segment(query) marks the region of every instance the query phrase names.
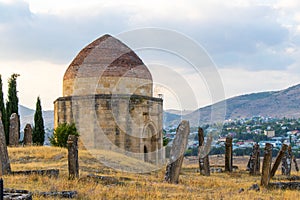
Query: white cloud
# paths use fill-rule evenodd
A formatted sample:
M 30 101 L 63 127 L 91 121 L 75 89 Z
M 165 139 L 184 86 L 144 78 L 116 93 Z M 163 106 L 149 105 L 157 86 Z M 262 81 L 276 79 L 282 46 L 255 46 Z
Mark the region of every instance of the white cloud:
M 251 91 L 261 91 L 267 89 L 280 89 L 298 82 L 300 73 L 296 70 L 300 63 L 299 57 L 300 33 L 300 2 L 296 0 L 270 0 L 260 1 L 245 0 L 223 1 L 219 0 L 207 1 L 162 1 L 157 0 L 149 2 L 133 0 L 123 1 L 109 1 L 87 0 L 83 1 L 63 0 L 42 1 L 38 0 L 18 0 L 6 1 L 0 0 L 0 72 L 8 77 L 12 72 L 17 72 L 22 74 L 20 78 L 20 90 L 21 102 L 31 107 L 40 91 L 47 108 L 52 108 L 52 101 L 61 94 L 62 75 L 67 66 L 79 51 L 90 42 L 105 33 L 116 34 L 120 32 L 141 27 L 161 27 L 175 30 L 187 35 L 205 47 L 216 63 L 220 68 L 227 94 L 230 96 Z M 210 102 L 208 97 L 206 101 L 201 100 L 200 104 L 204 105 Z M 43 76 L 46 72 L 50 76 Z M 43 85 L 36 84 L 41 81 Z M 196 77 L 188 77 L 192 80 Z
M 247 93 L 267 91 L 274 91 L 284 89 L 292 85 L 300 83 L 299 74 L 291 71 L 266 70 L 262 71 L 250 71 L 239 68 L 228 68 L 224 69 L 220 69 L 219 71 L 223 80 L 225 91 L 227 98 Z
M 62 95 L 62 79 L 66 66 L 65 64 L 61 65 L 53 64 L 46 62 L 40 61 L 26 62 L 13 61 L 9 62 L 0 62 L 0 72 L 2 76 L 3 87 L 3 91 L 6 97 L 8 88 L 7 87 L 7 81 L 10 76 L 14 73 L 20 74 L 17 80 L 17 85 L 19 101 L 20 104 L 31 108 L 35 109 L 36 98 L 39 96 L 41 97 L 42 105 L 43 109 L 49 110 L 49 109 L 53 110 L 53 101 L 57 98 Z

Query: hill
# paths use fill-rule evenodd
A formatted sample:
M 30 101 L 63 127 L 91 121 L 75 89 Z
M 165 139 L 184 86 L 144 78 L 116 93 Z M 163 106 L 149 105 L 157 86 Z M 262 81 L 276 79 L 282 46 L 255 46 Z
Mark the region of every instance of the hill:
M 21 125 L 21 130 L 23 130 L 27 123 L 32 124 L 34 123 L 34 116 L 35 110 L 31 109 L 21 105 L 19 105 L 19 110 Z M 43 111 L 43 115 L 44 123 L 45 128 L 49 128 L 52 129 L 54 124 L 54 112 L 52 111 Z
M 211 112 L 214 111 L 217 117 L 215 121 L 221 121 L 225 119 L 248 118 L 254 116 L 262 116 L 280 118 L 286 117 L 289 118 L 300 118 L 300 84 L 299 84 L 283 90 L 255 93 L 238 96 L 222 101 L 212 105 L 201 108 L 189 114 L 181 116 L 184 119 L 189 120 L 192 126 L 198 126 L 198 124 L 208 123 L 211 122 Z M 180 115 L 178 118 L 172 121 L 165 122 L 171 124 L 178 124 L 180 120 Z M 221 113 L 222 105 L 225 105 L 225 117 L 220 114 Z

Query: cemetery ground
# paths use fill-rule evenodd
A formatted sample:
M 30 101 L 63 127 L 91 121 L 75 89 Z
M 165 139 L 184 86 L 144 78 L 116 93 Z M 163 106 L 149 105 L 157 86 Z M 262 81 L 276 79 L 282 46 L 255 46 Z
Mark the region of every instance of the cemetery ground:
M 238 166 L 238 169 L 231 173 L 213 173 L 209 176 L 202 176 L 198 171 L 198 162 L 195 157 L 185 158 L 179 179 L 179 184 L 169 184 L 164 181 L 165 171 L 165 167 L 158 171 L 145 174 L 136 174 L 116 171 L 101 164 L 86 150 L 79 149 L 79 166 L 80 172 L 79 179 L 69 180 L 68 169 L 68 160 L 67 149 L 52 147 L 9 147 L 8 149 L 12 171 L 59 169 L 59 177 L 49 177 L 46 175 L 9 175 L 3 176 L 4 184 L 5 188 L 10 188 L 28 190 L 34 194 L 32 199 L 57 199 L 57 197 L 42 197 L 39 192 L 72 191 L 77 191 L 76 199 L 269 199 L 300 199 L 300 191 L 294 190 L 267 189 L 261 186 L 259 191 L 248 189 L 254 184 L 260 185 L 261 176 L 250 176 L 246 168 L 249 157 L 233 157 L 233 165 Z M 108 152 L 98 152 L 106 159 L 111 159 L 117 164 L 121 162 L 128 167 L 137 168 L 143 164 L 131 158 L 125 158 L 121 155 L 117 154 L 112 154 L 108 157 L 106 156 Z M 210 156 L 210 165 L 224 165 L 224 155 L 218 156 Z M 280 166 L 275 177 L 281 177 Z M 300 175 L 292 167 L 292 175 Z M 275 179 L 270 182 L 278 182 Z

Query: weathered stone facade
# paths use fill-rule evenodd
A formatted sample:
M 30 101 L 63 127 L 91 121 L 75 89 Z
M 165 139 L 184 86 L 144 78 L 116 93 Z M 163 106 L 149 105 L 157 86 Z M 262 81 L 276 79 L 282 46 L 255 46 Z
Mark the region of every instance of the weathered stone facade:
M 140 58 L 129 48 L 118 40 L 108 35 L 106 35 L 93 42 L 82 50 L 73 61 L 67 70 L 64 76 L 63 91 L 63 97 L 58 98 L 54 103 L 55 127 L 64 122 L 75 122 L 80 134 L 80 139 L 87 148 L 92 148 L 110 150 L 125 153 L 148 162 L 155 164 L 163 162 L 164 158 L 164 154 L 162 148 L 162 124 L 163 102 L 161 98 L 155 98 L 152 96 L 153 84 L 151 74 Z

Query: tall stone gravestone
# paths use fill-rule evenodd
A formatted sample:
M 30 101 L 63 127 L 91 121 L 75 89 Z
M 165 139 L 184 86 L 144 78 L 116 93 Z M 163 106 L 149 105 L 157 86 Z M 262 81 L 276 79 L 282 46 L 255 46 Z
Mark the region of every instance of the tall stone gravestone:
M 3 126 L 1 112 L 0 114 L 0 166 L 0 174 L 1 176 L 7 174 L 9 174 L 11 171 L 10 163 L 9 159 L 8 154 L 6 143 L 4 128 Z
M 291 146 L 288 146 L 288 150 L 286 151 L 285 152 L 285 153 L 282 159 L 282 175 L 285 175 L 290 176 L 291 171 L 292 157 L 292 151 Z
M 267 187 L 269 183 L 270 179 L 271 166 L 272 162 L 272 153 L 273 145 L 269 143 L 266 143 L 264 150 L 264 155 L 262 169 L 261 182 L 261 186 L 263 186 Z
M 77 136 L 73 135 L 69 135 L 68 138 L 67 144 L 68 148 L 68 163 L 69 175 L 69 179 L 79 178 L 79 170 L 78 153 L 78 140 Z
M 179 176 L 184 156 L 184 153 L 186 149 L 188 140 L 188 136 L 190 131 L 189 122 L 185 120 L 183 120 L 178 127 L 176 131 L 176 135 L 174 140 L 173 143 L 170 154 L 170 158 L 166 169 L 165 180 L 170 183 L 178 183 Z
M 32 145 L 32 128 L 30 124 L 26 124 L 25 128 L 24 129 L 24 142 L 23 140 L 24 145 Z
M 250 157 L 247 168 L 249 169 L 250 175 L 259 175 L 260 173 L 260 148 L 258 144 L 256 144 L 253 146 L 253 150 L 250 156 Z
M 12 146 L 18 146 L 19 142 L 19 118 L 17 114 L 15 113 L 13 113 L 10 118 L 10 122 L 9 135 L 9 145 Z
M 211 141 L 211 137 L 207 137 L 207 141 L 205 145 L 204 138 L 204 133 L 203 129 L 199 127 L 198 130 L 198 134 L 199 146 L 198 150 L 199 164 L 200 173 L 201 175 L 210 176 L 210 172 L 209 155 L 208 157 Z
M 232 147 L 232 138 L 231 136 L 227 136 L 226 138 L 225 147 L 225 171 L 230 172 L 232 172 L 233 160 L 233 155 L 232 157 L 233 152 Z

